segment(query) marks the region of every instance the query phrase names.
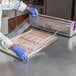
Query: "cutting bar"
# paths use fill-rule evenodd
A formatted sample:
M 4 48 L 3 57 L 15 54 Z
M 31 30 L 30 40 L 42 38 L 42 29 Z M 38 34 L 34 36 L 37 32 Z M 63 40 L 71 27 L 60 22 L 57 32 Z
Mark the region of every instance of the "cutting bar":
M 71 37 L 76 34 L 76 22 L 74 21 L 63 19 L 55 17 L 45 15 L 41 15 L 40 13 L 39 17 L 39 21 L 33 25 L 31 25 L 31 26 L 42 30 L 51 32 L 57 34 L 68 37 Z M 31 23 L 34 18 L 32 15 L 29 17 L 29 22 Z

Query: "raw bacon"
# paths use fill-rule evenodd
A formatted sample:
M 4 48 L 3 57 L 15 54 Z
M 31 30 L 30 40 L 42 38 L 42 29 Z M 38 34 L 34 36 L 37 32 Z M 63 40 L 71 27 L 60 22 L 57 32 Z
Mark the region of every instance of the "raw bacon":
M 31 30 L 30 30 L 21 35 L 18 36 L 12 39 L 13 42 L 21 47 L 26 50 L 27 50 L 27 51 L 29 54 L 35 51 L 40 48 L 44 45 L 57 38 L 56 36 L 53 36 L 49 34 L 43 32 L 33 29 Z

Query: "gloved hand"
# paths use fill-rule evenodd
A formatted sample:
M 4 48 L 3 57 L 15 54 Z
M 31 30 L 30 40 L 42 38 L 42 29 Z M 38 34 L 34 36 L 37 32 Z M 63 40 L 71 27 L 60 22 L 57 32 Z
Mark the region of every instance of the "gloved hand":
M 28 52 L 27 54 L 26 50 L 23 49 L 16 45 L 14 47 L 13 45 L 12 51 L 14 51 L 19 58 L 24 61 L 28 59 Z
M 36 8 L 30 7 L 29 7 L 28 11 L 32 14 L 37 17 L 38 15 L 38 10 Z

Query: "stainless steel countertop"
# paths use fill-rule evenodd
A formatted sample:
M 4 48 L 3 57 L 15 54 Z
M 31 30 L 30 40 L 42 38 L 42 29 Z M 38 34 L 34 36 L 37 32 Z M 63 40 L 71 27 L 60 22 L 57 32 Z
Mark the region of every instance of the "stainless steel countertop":
M 16 59 L 1 52 L 0 53 L 0 76 L 76 76 L 76 36 L 74 36 L 71 38 L 69 38 L 58 36 L 59 38 L 59 40 L 51 45 L 50 45 L 41 51 L 31 58 L 30 58 L 28 62 L 23 62 Z

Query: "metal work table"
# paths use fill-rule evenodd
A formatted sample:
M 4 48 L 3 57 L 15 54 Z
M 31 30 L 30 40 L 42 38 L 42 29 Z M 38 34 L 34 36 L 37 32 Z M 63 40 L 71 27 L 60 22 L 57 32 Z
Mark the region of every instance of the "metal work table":
M 1 52 L 0 53 L 0 76 L 76 76 L 76 36 L 71 37 L 73 38 L 68 38 L 60 36 L 58 36 L 59 38 L 59 40 L 51 45 L 50 45 L 41 51 L 31 58 L 30 58 L 28 62 L 25 62 L 25 63 L 16 59 Z

